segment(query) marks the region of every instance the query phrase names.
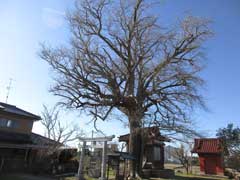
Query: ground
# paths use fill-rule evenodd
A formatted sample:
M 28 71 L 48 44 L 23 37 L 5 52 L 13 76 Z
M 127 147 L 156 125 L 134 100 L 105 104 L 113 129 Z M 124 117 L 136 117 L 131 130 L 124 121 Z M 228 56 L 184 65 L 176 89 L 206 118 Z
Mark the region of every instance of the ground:
M 176 175 L 177 176 L 173 179 L 171 180 L 226 180 L 228 179 L 223 177 L 217 176 L 204 176 L 196 175 L 200 172 L 198 166 L 194 166 L 192 170 L 192 171 L 194 175 L 188 175 L 186 174 L 184 169 L 180 166 L 182 165 L 170 164 L 165 164 L 165 168 L 171 169 L 175 169 Z M 1 176 L 0 174 L 0 179 L 3 180 L 54 180 L 49 178 L 36 176 L 19 174 L 17 175 L 9 175 Z M 168 179 L 152 178 L 149 180 L 166 180 Z M 65 180 L 75 180 L 75 178 L 73 177 L 68 177 L 70 178 L 65 178 Z M 94 179 L 88 178 L 86 179 L 88 180 L 92 180 Z M 111 178 L 111 180 L 115 179 L 114 178 L 110 176 Z
M 207 176 L 191 175 L 183 174 L 177 174 L 175 178 L 173 179 L 176 180 L 226 180 L 228 179 L 223 177 Z M 166 180 L 164 179 L 157 179 L 160 180 Z
M 36 176 L 24 174 L 16 174 L 12 175 L 8 174 L 9 175 L 0 175 L 0 179 L 3 180 L 56 180 L 54 179 L 53 179 L 45 177 Z
M 189 175 L 183 174 L 179 175 L 181 174 L 177 174 L 175 178 L 171 180 L 227 180 L 227 178 L 221 178 L 217 177 L 205 176 Z M 149 180 L 168 180 L 170 179 L 156 178 L 152 178 Z M 65 180 L 75 180 L 75 178 L 65 178 Z
M 177 174 L 177 176 L 173 179 L 176 180 L 227 180 L 227 178 L 222 178 L 207 176 L 188 175 L 184 174 Z M 40 177 L 25 175 L 3 175 L 5 176 L 0 176 L 0 179 L 5 180 L 54 180 L 52 179 L 47 178 L 43 177 Z M 165 180 L 167 179 L 153 178 L 150 180 Z M 65 180 L 75 180 L 75 178 L 71 177 L 73 178 L 65 178 Z

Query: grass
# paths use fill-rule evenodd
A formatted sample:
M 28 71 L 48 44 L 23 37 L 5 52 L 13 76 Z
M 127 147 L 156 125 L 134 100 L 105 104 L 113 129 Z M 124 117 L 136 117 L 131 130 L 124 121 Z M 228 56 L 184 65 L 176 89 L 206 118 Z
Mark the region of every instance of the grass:
M 227 180 L 227 178 L 218 177 L 214 176 L 209 176 L 201 175 L 203 176 L 199 175 L 185 174 L 176 174 L 176 175 L 175 179 L 178 180 Z

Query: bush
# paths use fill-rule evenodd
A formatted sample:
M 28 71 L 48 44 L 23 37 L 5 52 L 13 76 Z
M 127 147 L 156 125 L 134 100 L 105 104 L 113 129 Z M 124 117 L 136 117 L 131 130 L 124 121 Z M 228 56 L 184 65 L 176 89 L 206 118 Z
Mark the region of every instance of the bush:
M 226 158 L 226 163 L 227 167 L 240 171 L 240 155 L 239 153 L 235 153 L 230 156 Z

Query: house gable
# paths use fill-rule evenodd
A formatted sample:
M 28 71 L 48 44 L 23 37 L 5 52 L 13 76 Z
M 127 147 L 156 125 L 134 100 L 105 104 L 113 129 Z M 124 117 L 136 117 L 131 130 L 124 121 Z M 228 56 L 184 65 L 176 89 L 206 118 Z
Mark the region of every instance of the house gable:
M 20 133 L 29 134 L 31 133 L 34 121 L 40 120 L 41 118 L 41 117 L 28 112 L 19 108 L 18 108 L 15 106 L 0 102 L 0 130 L 4 131 Z

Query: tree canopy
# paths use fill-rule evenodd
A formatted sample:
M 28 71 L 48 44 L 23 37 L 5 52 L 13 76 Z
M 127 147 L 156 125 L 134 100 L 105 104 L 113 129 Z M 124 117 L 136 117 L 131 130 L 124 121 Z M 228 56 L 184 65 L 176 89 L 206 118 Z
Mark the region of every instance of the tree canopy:
M 123 112 L 127 115 L 137 111 L 140 117 L 150 115 L 155 123 L 188 120 L 186 111 L 195 105 L 203 105 L 202 96 L 198 93 L 197 88 L 202 85 L 203 81 L 198 75 L 202 68 L 202 53 L 200 49 L 203 42 L 212 34 L 208 27 L 209 20 L 189 16 L 179 22 L 172 29 L 166 28 L 162 25 L 158 23 L 158 18 L 147 13 L 149 9 L 147 2 L 142 0 L 132 1 L 119 1 L 115 3 L 106 0 L 96 1 L 84 0 L 86 1 L 76 1 L 76 10 L 68 15 L 68 19 L 72 33 L 71 42 L 69 47 L 61 47 L 51 48 L 43 46 L 41 54 L 42 59 L 46 60 L 56 73 L 55 84 L 51 90 L 57 96 L 63 97 L 61 103 L 69 107 L 87 110 L 97 118 L 105 120 L 113 109 L 115 108 Z
M 95 122 L 99 119 L 106 120 L 110 114 L 116 110 L 126 115 L 128 119 L 130 130 L 130 152 L 136 152 L 138 147 L 135 143 L 136 139 L 137 129 L 141 127 L 146 123 L 170 130 L 190 132 L 186 126 L 190 121 L 189 113 L 194 107 L 199 106 L 204 107 L 204 102 L 202 97 L 198 90 L 203 84 L 203 79 L 198 75 L 203 67 L 203 55 L 201 47 L 207 38 L 212 35 L 209 25 L 209 20 L 190 16 L 180 19 L 171 27 L 166 27 L 159 22 L 159 18 L 152 10 L 153 5 L 150 1 L 142 0 L 131 0 L 133 1 L 121 0 L 116 1 L 104 0 L 95 1 L 89 0 L 76 1 L 75 10 L 69 13 L 67 17 L 71 32 L 71 39 L 70 44 L 65 47 L 61 46 L 53 48 L 43 44 L 40 55 L 52 68 L 55 73 L 55 82 L 50 91 L 55 95 L 61 97 L 60 103 L 69 108 L 75 108 L 86 111 L 92 115 Z
M 224 139 L 225 147 L 227 151 L 231 154 L 236 153 L 240 154 L 240 128 L 238 127 L 234 127 L 234 124 L 228 124 L 226 128 L 220 128 L 217 132 L 216 136 Z

